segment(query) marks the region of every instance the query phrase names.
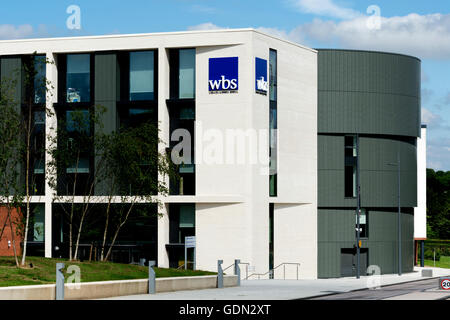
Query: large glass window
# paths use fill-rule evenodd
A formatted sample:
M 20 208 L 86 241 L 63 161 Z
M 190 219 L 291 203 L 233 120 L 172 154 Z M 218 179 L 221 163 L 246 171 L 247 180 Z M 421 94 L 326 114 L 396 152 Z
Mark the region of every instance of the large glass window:
M 68 54 L 67 57 L 67 69 L 66 82 L 67 102 L 90 102 L 90 97 L 91 93 L 90 86 L 90 54 Z
M 87 146 L 83 146 L 84 141 L 89 134 L 90 128 L 89 110 L 84 110 L 80 111 L 66 111 L 66 129 L 69 134 L 68 145 L 69 149 L 76 157 L 66 170 L 67 173 L 89 173 L 89 150 Z
M 130 52 L 130 81 L 129 86 L 130 90 L 129 97 L 130 101 L 145 100 L 154 100 L 154 51 L 143 51 L 141 52 Z
M 34 104 L 41 104 L 45 103 L 46 87 L 46 56 L 34 56 L 34 69 L 35 73 L 34 78 Z
M 179 99 L 191 98 L 195 98 L 195 57 L 196 49 L 180 49 L 179 52 Z
M 32 187 L 32 194 L 39 195 L 43 195 L 45 192 L 45 111 L 36 111 L 33 115 L 33 121 L 32 144 L 32 148 L 31 159 L 33 168 L 31 185 Z
M 269 126 L 270 130 L 269 141 L 270 146 L 269 149 L 270 164 L 269 173 L 269 196 L 277 196 L 277 128 L 277 52 L 274 50 L 270 50 L 269 59 L 269 79 L 270 95 Z
M 272 101 L 276 101 L 277 99 L 277 51 L 273 50 L 270 50 L 269 61 L 269 78 L 270 96 L 270 100 Z
M 356 136 L 345 136 L 345 170 L 344 174 L 345 186 L 345 197 L 356 197 L 357 188 L 356 183 L 356 179 L 357 169 L 356 165 L 357 159 Z

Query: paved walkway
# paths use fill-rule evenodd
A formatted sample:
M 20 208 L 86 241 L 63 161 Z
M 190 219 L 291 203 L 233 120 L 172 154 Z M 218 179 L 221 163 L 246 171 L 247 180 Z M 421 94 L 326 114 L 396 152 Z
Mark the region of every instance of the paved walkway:
M 322 279 L 310 280 L 252 280 L 242 281 L 241 286 L 237 287 L 218 289 L 210 289 L 172 292 L 165 293 L 125 296 L 110 298 L 108 299 L 133 300 L 284 300 L 304 298 L 335 293 L 339 293 L 368 288 L 374 284 L 373 277 L 364 276 L 359 279 L 351 278 Z M 421 275 L 421 268 L 415 267 L 414 272 L 401 275 L 381 275 L 380 280 L 381 286 L 424 279 Z M 447 276 L 450 275 L 450 269 L 432 268 L 425 268 L 433 270 L 433 277 Z M 436 280 L 436 287 L 438 284 L 438 280 Z

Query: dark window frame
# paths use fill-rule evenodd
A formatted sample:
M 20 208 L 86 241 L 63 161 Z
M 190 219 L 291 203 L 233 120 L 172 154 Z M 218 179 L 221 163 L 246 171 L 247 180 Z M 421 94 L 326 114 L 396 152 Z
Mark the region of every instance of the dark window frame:
M 159 74 L 158 61 L 158 57 L 159 49 L 144 49 L 143 50 L 121 51 L 117 52 L 117 60 L 119 68 L 119 91 L 118 103 L 121 105 L 125 105 L 129 104 L 134 106 L 155 105 L 157 106 L 158 98 L 158 92 L 159 87 L 158 82 Z M 150 100 L 130 100 L 130 53 L 137 52 L 149 52 L 149 51 L 153 52 L 154 56 L 154 99 Z
M 344 136 L 344 199 L 357 199 L 357 190 L 356 182 L 353 178 L 353 171 L 357 169 L 357 163 L 359 155 L 353 156 L 354 143 L 358 143 L 354 140 L 357 139 L 356 134 L 348 134 Z M 348 192 L 348 188 L 350 188 L 348 178 L 348 174 L 347 170 L 352 170 L 351 175 L 352 173 L 351 186 L 352 195 L 350 196 Z M 352 146 L 347 145 L 347 139 L 353 138 L 352 142 Z M 352 150 L 352 156 L 348 156 L 346 151 L 350 149 Z
M 85 102 L 78 103 L 54 104 L 54 106 L 56 113 L 58 128 L 63 128 L 61 127 L 67 126 L 67 121 L 66 112 L 80 110 L 80 111 L 87 110 L 89 113 L 90 122 L 89 125 L 89 135 L 92 137 L 95 133 L 95 125 L 92 118 L 94 112 L 95 106 Z M 65 167 L 63 168 L 58 168 L 57 175 L 57 191 L 58 195 L 66 195 L 70 194 L 68 187 L 67 175 L 72 174 L 67 172 L 67 168 Z M 89 151 L 89 166 L 90 170 L 95 170 L 95 160 L 93 147 L 91 147 Z M 92 183 L 93 176 L 91 172 L 89 172 L 86 182 L 88 184 Z M 77 191 L 75 195 L 80 195 Z M 83 173 L 78 173 L 79 175 L 83 175 Z M 65 187 L 64 189 L 61 187 Z
M 57 58 L 58 78 L 58 105 L 77 105 L 81 104 L 86 105 L 95 104 L 95 52 L 76 52 L 70 53 L 58 54 Z M 67 55 L 77 55 L 81 55 L 85 54 L 89 54 L 90 58 L 90 102 L 68 102 L 67 99 Z

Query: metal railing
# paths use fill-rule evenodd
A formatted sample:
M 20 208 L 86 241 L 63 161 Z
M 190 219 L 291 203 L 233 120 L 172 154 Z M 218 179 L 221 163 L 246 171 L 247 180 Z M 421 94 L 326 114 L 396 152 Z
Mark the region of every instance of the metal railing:
M 294 263 L 284 262 L 286 263 L 282 263 L 271 269 L 265 273 L 253 273 L 246 277 L 244 280 L 249 280 L 247 279 L 253 276 L 257 276 L 259 280 L 261 276 L 265 276 L 269 274 L 269 278 L 272 279 L 273 279 L 274 273 L 275 270 L 282 266 L 283 266 L 283 278 L 285 281 L 286 277 L 286 265 L 296 265 L 297 281 L 299 278 L 299 269 L 300 263 Z
M 250 264 L 250 263 L 243 262 L 239 262 L 239 265 L 242 264 L 246 265 L 246 278 L 244 278 L 245 280 L 248 276 L 248 268 Z M 231 267 L 233 267 L 235 264 L 234 263 L 230 265 L 223 269 L 223 273 L 224 272 Z

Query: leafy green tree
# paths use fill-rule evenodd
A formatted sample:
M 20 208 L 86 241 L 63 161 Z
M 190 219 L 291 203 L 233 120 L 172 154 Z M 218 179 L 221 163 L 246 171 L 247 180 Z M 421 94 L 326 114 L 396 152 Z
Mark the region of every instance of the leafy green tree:
M 173 172 L 170 162 L 166 154 L 159 153 L 158 144 L 162 142 L 158 136 L 159 131 L 156 125 L 150 122 L 145 122 L 136 127 L 123 128 L 104 137 L 107 147 L 107 173 L 106 178 L 108 187 L 108 203 L 106 211 L 101 253 L 101 260 L 107 261 L 120 231 L 127 222 L 138 203 L 156 204 L 159 209 L 162 205 L 160 197 L 168 194 L 169 192 L 165 177 L 171 177 Z M 112 231 L 109 248 L 106 248 L 108 230 Z M 115 202 L 121 204 L 112 208 L 111 203 L 113 198 L 118 198 Z M 144 217 L 147 212 L 143 212 Z
M 435 171 L 432 169 L 427 169 L 427 237 L 433 239 L 450 239 L 450 171 Z
M 48 152 L 52 157 L 47 163 L 47 179 L 49 186 L 57 191 L 53 196 L 53 200 L 58 203 L 69 224 L 69 260 L 77 260 L 80 241 L 85 221 L 92 208 L 92 204 L 97 201 L 95 193 L 97 187 L 105 178 L 106 167 L 105 158 L 107 143 L 100 129 L 97 133 L 94 127 L 102 128 L 101 115 L 105 112 L 105 108 L 101 106 L 93 106 L 88 109 L 76 109 L 59 116 L 56 135 L 47 137 L 50 145 Z M 89 162 L 94 158 L 93 165 Z M 79 196 L 81 201 L 76 200 Z
M 2 235 L 8 220 L 11 233 L 12 244 L 16 266 L 19 267 L 19 264 L 16 247 L 16 240 L 12 225 L 18 222 L 12 220 L 12 211 L 20 212 L 20 208 L 23 198 L 23 188 L 20 180 L 21 172 L 21 153 L 24 147 L 22 137 L 22 133 L 20 125 L 21 121 L 21 114 L 16 102 L 13 97 L 16 83 L 14 80 L 2 79 L 0 87 L 0 206 L 6 209 L 5 223 L 2 227 L 0 234 Z
M 45 98 L 48 94 L 49 97 L 53 96 L 51 92 L 52 85 L 45 76 L 45 68 L 47 64 L 55 63 L 42 56 L 37 59 L 36 51 L 23 62 L 23 82 L 25 90 L 25 94 L 22 103 L 22 114 L 20 128 L 22 128 L 22 135 L 24 142 L 22 156 L 22 163 L 25 173 L 25 178 L 24 207 L 25 215 L 20 227 L 22 231 L 23 247 L 21 264 L 23 267 L 26 263 L 28 237 L 31 214 L 31 196 L 37 192 L 36 187 L 35 176 L 32 171 L 37 166 L 39 161 L 44 162 L 45 156 L 45 139 L 43 139 L 42 146 L 38 146 L 32 141 L 35 134 L 36 122 L 39 117 L 43 117 L 44 119 L 38 119 L 45 122 L 45 114 L 52 115 L 51 111 L 46 108 L 39 105 L 39 103 L 45 103 Z

